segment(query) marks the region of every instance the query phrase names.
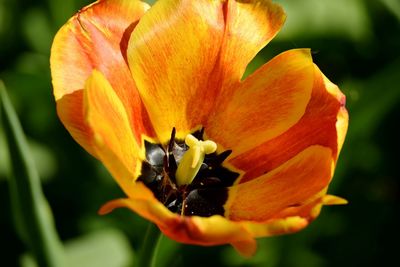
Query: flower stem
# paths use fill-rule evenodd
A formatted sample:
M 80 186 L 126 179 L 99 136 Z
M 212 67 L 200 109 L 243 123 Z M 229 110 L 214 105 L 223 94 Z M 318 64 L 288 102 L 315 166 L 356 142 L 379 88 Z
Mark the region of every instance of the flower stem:
M 155 267 L 156 265 L 158 253 L 160 245 L 162 238 L 162 234 L 156 225 L 152 223 L 149 223 L 144 239 L 142 246 L 139 252 L 138 258 L 136 263 L 136 267 Z

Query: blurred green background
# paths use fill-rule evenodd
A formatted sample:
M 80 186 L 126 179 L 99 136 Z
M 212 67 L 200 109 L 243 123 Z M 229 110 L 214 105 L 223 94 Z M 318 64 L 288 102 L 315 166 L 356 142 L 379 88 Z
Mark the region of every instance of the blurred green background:
M 311 47 L 315 61 L 324 73 L 345 92 L 350 116 L 350 128 L 330 191 L 349 200 L 350 205 L 324 208 L 320 217 L 305 230 L 297 234 L 259 240 L 259 249 L 254 259 L 242 259 L 230 246 L 209 247 L 183 246 L 165 238 L 161 254 L 166 255 L 160 266 L 308 266 L 312 267 L 333 266 L 390 266 L 398 261 L 400 214 L 399 206 L 400 96 L 400 0 L 276 0 L 285 7 L 288 17 L 287 21 L 279 36 L 257 56 L 248 68 L 249 73 L 278 53 L 291 48 Z M 91 1 L 78 0 L 0 0 L 0 78 L 4 81 L 30 143 L 46 196 L 52 208 L 60 237 L 64 241 L 71 266 L 96 267 L 131 266 L 143 238 L 147 222 L 124 208 L 106 216 L 97 215 L 98 208 L 107 201 L 123 195 L 104 168 L 73 141 L 56 116 L 49 70 L 49 53 L 52 39 L 58 28 L 79 9 Z M 2 128 L 0 130 L 0 266 L 31 266 L 26 254 L 26 248 L 17 236 L 12 216 L 7 179 L 7 155 Z

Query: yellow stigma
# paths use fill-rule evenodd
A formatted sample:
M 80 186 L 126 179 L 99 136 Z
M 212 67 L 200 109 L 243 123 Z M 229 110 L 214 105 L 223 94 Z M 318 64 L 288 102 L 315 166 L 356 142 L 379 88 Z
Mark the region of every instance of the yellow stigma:
M 193 135 L 190 134 L 185 137 L 185 143 L 190 147 L 183 156 L 178 166 L 176 173 L 176 179 L 178 186 L 189 184 L 191 183 L 198 172 L 204 160 L 205 155 L 213 153 L 216 151 L 217 147 L 216 143 L 210 140 L 205 141 L 201 141 L 195 138 Z

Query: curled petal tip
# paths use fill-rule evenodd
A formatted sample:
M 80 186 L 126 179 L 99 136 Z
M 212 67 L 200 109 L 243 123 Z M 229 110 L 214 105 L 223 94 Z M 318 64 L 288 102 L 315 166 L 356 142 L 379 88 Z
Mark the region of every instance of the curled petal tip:
M 105 215 L 113 211 L 116 207 L 112 202 L 109 202 L 105 204 L 98 210 L 98 214 L 101 215 Z
M 343 94 L 340 100 L 341 107 L 345 107 L 346 105 L 346 96 L 344 95 Z
M 249 240 L 236 242 L 231 244 L 240 255 L 246 258 L 248 258 L 252 257 L 256 253 L 257 247 L 257 243 L 255 239 L 253 239 Z
M 348 201 L 345 199 L 337 196 L 331 195 L 327 195 L 323 197 L 322 203 L 325 205 L 344 205 L 348 204 Z

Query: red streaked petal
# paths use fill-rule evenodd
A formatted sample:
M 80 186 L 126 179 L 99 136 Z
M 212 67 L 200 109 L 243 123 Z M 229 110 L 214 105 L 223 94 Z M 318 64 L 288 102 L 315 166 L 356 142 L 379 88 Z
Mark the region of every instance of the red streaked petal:
M 322 206 L 324 204 L 323 201 L 326 195 L 327 187 L 324 188 L 324 189 L 300 203 L 297 205 L 291 206 L 284 209 L 274 215 L 274 219 L 279 219 L 286 218 L 294 216 L 299 216 L 305 219 L 310 222 L 317 217 Z
M 86 122 L 84 117 L 83 110 L 83 90 L 78 90 L 71 93 L 65 95 L 57 101 L 57 113 L 60 119 L 63 123 L 66 128 L 77 142 L 93 156 L 97 157 L 95 151 L 93 147 L 93 134 L 92 130 Z
M 282 219 L 275 219 L 260 223 L 249 221 L 244 221 L 238 222 L 230 221 L 223 217 L 217 215 L 207 218 L 194 216 L 190 217 L 183 217 L 172 213 L 145 191 L 151 192 L 140 183 L 132 190 L 130 199 L 119 199 L 108 202 L 99 211 L 100 214 L 106 214 L 117 208 L 123 207 L 128 208 L 153 222 L 157 224 L 161 231 L 166 235 L 172 239 L 184 243 L 208 246 L 225 244 L 229 243 L 241 254 L 246 257 L 251 256 L 255 253 L 257 245 L 254 238 L 270 236 L 291 233 L 301 230 L 308 225 L 308 221 L 298 216 L 294 216 Z
M 333 84 L 320 70 L 317 65 L 314 65 L 316 73 L 318 73 L 322 76 L 323 84 L 325 87 L 327 92 L 334 97 L 339 105 L 339 109 L 337 113 L 336 129 L 337 133 L 337 148 L 336 150 L 338 155 L 343 145 L 348 128 L 349 116 L 347 111 L 345 107 L 346 102 L 346 98 L 344 94 L 340 90 L 337 85 Z
M 279 55 L 266 64 L 240 84 L 238 88 L 232 90 L 231 95 L 218 105 L 205 126 L 207 135 L 211 139 L 215 141 L 225 149 L 233 149 L 233 157 L 245 152 L 250 151 L 259 145 L 282 134 L 299 121 L 303 115 L 311 96 L 314 77 L 313 73 L 314 69 L 309 49 L 297 49 L 285 52 Z
M 175 1 L 158 1 L 143 18 L 133 32 L 128 50 L 128 58 L 133 75 L 143 100 L 150 114 L 151 119 L 159 137 L 162 142 L 167 142 L 172 126 L 177 127 L 177 138 L 183 138 L 191 130 L 203 124 L 213 107 L 216 98 L 227 84 L 231 82 L 238 83 L 247 65 L 257 52 L 271 40 L 279 30 L 285 18 L 283 11 L 279 6 L 269 1 L 248 1 L 244 2 L 230 1 L 199 1 L 177 0 Z
M 54 94 L 57 101 L 57 107 L 60 118 L 73 137 L 87 150 L 93 154 L 91 130 L 83 119 L 82 95 L 79 91 L 83 90 L 86 81 L 94 69 L 100 70 L 106 77 L 126 108 L 130 111 L 128 115 L 132 125 L 138 130 L 134 132 L 137 141 L 141 142 L 141 132 L 149 136 L 153 136 L 150 123 L 146 120 L 147 116 L 140 99 L 123 54 L 123 49 L 135 24 L 148 8 L 147 4 L 139 1 L 121 0 L 103 0 L 94 3 L 84 8 L 68 21 L 58 32 L 53 42 L 50 61 Z
M 335 161 L 347 130 L 348 118 L 347 112 L 344 106 L 345 98 L 336 86 L 327 80 L 314 64 L 314 83 L 311 97 L 303 117 L 295 125 L 279 136 L 267 141 L 251 150 L 236 156 L 229 159 L 229 163 L 241 170 L 245 172 L 239 183 L 248 181 L 272 170 L 296 155 L 303 150 L 312 145 L 319 145 L 331 148 Z
M 139 187 L 134 187 L 136 193 L 133 193 L 131 198 L 127 199 L 119 199 L 108 202 L 99 210 L 100 214 L 105 214 L 111 212 L 114 208 L 124 207 L 128 208 L 156 224 L 164 234 L 172 239 L 182 243 L 208 246 L 226 244 L 230 243 L 242 254 L 246 256 L 252 255 L 256 249 L 256 242 L 245 226 L 240 223 L 232 222 L 221 216 L 217 215 L 207 218 L 195 216 L 182 216 L 172 213 L 162 204 L 152 197 L 148 196 L 143 196 L 143 192 L 149 190 L 138 183 Z
M 224 88 L 233 83 L 239 83 L 248 64 L 252 59 L 278 32 L 282 26 L 286 17 L 282 8 L 278 5 L 269 0 L 265 1 L 257 1 L 253 0 L 247 1 L 242 1 L 230 0 L 225 3 L 224 9 L 225 21 L 225 32 L 220 54 L 220 58 L 218 62 L 219 66 L 215 71 L 214 76 L 220 76 L 217 78 L 222 79 L 221 83 Z
M 200 125 L 209 114 L 213 101 L 218 91 L 208 87 L 209 78 L 217 60 L 223 35 L 224 25 L 221 1 L 197 0 L 198 1 L 182 0 L 178 1 L 158 1 L 146 14 L 140 21 L 133 32 L 129 41 L 128 52 L 129 65 L 142 99 L 149 113 L 150 118 L 160 140 L 164 143 L 168 141 L 173 126 L 177 128 L 177 137 L 183 139 L 189 131 Z
M 245 220 L 249 220 L 261 222 L 274 218 L 276 214 L 289 207 L 297 206 L 301 205 L 310 198 L 323 190 L 329 183 L 333 173 L 333 161 L 331 149 L 320 146 L 311 146 L 300 153 L 277 168 L 266 174 L 248 182 L 236 185 L 230 188 L 228 200 L 225 205 L 226 217 L 236 221 Z
M 55 98 L 57 100 L 66 94 L 83 89 L 86 79 L 90 76 L 93 69 L 97 69 L 103 72 L 107 79 L 111 81 L 111 84 L 119 82 L 126 83 L 120 78 L 125 78 L 132 83 L 129 71 L 122 55 L 121 46 L 123 42 L 127 42 L 127 36 L 123 36 L 133 30 L 130 28 L 141 18 L 148 8 L 147 4 L 139 1 L 123 0 L 105 0 L 98 1 L 82 9 L 61 28 L 55 37 L 53 42 L 51 54 L 51 64 Z M 127 88 L 119 85 L 114 88 L 120 87 Z

